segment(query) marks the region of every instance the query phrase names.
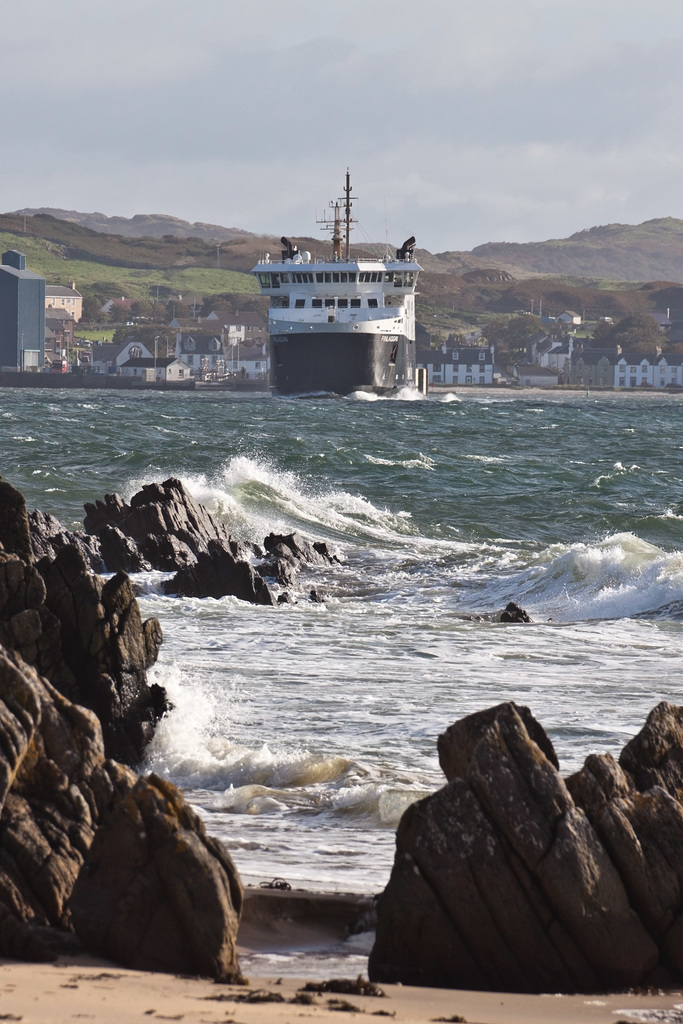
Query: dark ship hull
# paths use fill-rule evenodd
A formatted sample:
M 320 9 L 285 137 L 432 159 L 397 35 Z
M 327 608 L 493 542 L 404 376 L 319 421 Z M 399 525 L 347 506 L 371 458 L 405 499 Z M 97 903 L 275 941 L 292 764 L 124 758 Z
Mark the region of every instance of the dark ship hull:
M 306 333 L 273 334 L 270 338 L 271 354 L 271 388 L 276 395 L 295 395 L 321 393 L 347 395 L 357 391 L 388 393 L 402 387 L 414 385 L 415 369 L 415 345 L 403 335 L 338 330 L 333 332 L 313 331 Z

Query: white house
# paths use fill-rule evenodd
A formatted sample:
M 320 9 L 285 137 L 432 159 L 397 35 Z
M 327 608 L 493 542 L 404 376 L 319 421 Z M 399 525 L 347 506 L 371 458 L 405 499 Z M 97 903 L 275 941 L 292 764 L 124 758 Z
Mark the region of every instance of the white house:
M 652 370 L 653 374 L 652 379 L 654 386 L 659 387 L 683 387 L 683 354 L 659 354 L 653 366 Z
M 140 358 L 130 358 L 119 367 L 119 375 L 125 377 L 133 377 L 146 382 L 177 382 L 191 379 L 190 368 L 182 360 L 171 357 L 144 357 Z
M 579 326 L 582 322 L 582 316 L 572 310 L 566 310 L 555 318 L 556 321 Z
M 631 388 L 653 385 L 653 360 L 646 356 L 632 353 L 620 353 L 614 367 L 614 386 L 621 388 Z
M 153 354 L 143 343 L 135 339 L 131 339 L 120 345 L 114 344 L 94 345 L 92 352 L 92 364 L 93 372 L 100 373 L 117 373 L 119 368 L 131 358 L 152 358 Z
M 417 366 L 428 369 L 428 383 L 433 384 L 460 385 L 493 385 L 494 346 L 457 347 L 450 350 L 445 345 L 439 350 L 425 350 L 417 354 Z
M 527 387 L 539 387 L 544 388 L 553 387 L 558 384 L 558 372 L 547 367 L 542 366 L 538 364 L 516 364 L 514 368 L 514 374 L 520 386 Z

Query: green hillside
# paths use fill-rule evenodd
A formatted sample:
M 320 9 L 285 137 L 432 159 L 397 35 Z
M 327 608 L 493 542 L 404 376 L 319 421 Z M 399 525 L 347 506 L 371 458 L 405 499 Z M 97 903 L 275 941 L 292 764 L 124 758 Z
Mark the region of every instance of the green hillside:
M 28 268 L 46 277 L 48 284 L 63 284 L 72 279 L 83 295 L 96 294 L 108 297 L 146 298 L 158 295 L 180 294 L 188 297 L 231 292 L 253 295 L 258 293 L 258 287 L 249 273 L 216 267 L 216 247 L 199 240 L 165 239 L 124 239 L 99 233 L 47 217 L 26 218 L 27 231 L 23 232 L 23 217 L 0 216 L 0 250 L 16 249 L 26 254 Z
M 560 276 L 601 278 L 625 281 L 654 281 L 659 280 L 683 282 L 683 220 L 672 218 L 652 219 L 639 225 L 613 224 L 595 227 L 578 232 L 568 238 L 529 243 L 487 243 L 474 248 L 471 254 L 496 266 L 515 266 L 517 277 L 533 273 Z

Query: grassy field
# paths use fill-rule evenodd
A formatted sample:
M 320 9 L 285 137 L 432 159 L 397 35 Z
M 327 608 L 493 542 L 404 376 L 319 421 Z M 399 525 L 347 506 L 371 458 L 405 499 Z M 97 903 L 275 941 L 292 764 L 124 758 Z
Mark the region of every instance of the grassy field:
M 45 277 L 49 285 L 64 284 L 74 279 L 77 289 L 84 295 L 99 294 L 137 299 L 156 298 L 158 285 L 161 299 L 171 294 L 182 295 L 187 301 L 204 295 L 230 292 L 251 295 L 259 294 L 258 286 L 250 274 L 206 267 L 165 268 L 161 269 L 147 268 L 117 267 L 91 260 L 68 259 L 62 255 L 60 246 L 48 240 L 28 235 L 0 232 L 0 250 L 17 249 L 26 255 L 27 268 Z

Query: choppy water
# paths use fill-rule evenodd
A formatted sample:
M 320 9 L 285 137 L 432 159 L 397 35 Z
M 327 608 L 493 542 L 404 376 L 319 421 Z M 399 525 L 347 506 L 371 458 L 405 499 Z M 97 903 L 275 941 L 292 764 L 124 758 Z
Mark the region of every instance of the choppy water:
M 24 491 L 29 505 L 52 513 L 72 528 L 82 523 L 83 503 L 115 490 L 128 499 L 141 484 L 175 475 L 241 538 L 260 541 L 267 532 L 297 530 L 333 545 L 344 564 L 302 580 L 302 598 L 313 583 L 327 600 L 266 609 L 225 600 L 178 600 L 159 596 L 157 573 L 144 579 L 143 612 L 160 617 L 166 638 L 154 676 L 168 688 L 177 709 L 161 725 L 148 764 L 180 785 L 229 848 L 248 883 L 284 876 L 296 887 L 366 892 L 380 891 L 390 872 L 395 827 L 406 804 L 442 784 L 436 753 L 437 733 L 466 713 L 509 698 L 527 704 L 551 734 L 565 771 L 578 767 L 590 751 L 617 750 L 637 731 L 649 709 L 662 698 L 680 703 L 683 638 L 683 447 L 680 397 L 457 394 L 418 400 L 276 400 L 265 397 L 2 390 L 0 394 L 0 474 Z M 492 618 L 511 599 L 525 606 L 535 621 L 529 626 L 505 627 Z

